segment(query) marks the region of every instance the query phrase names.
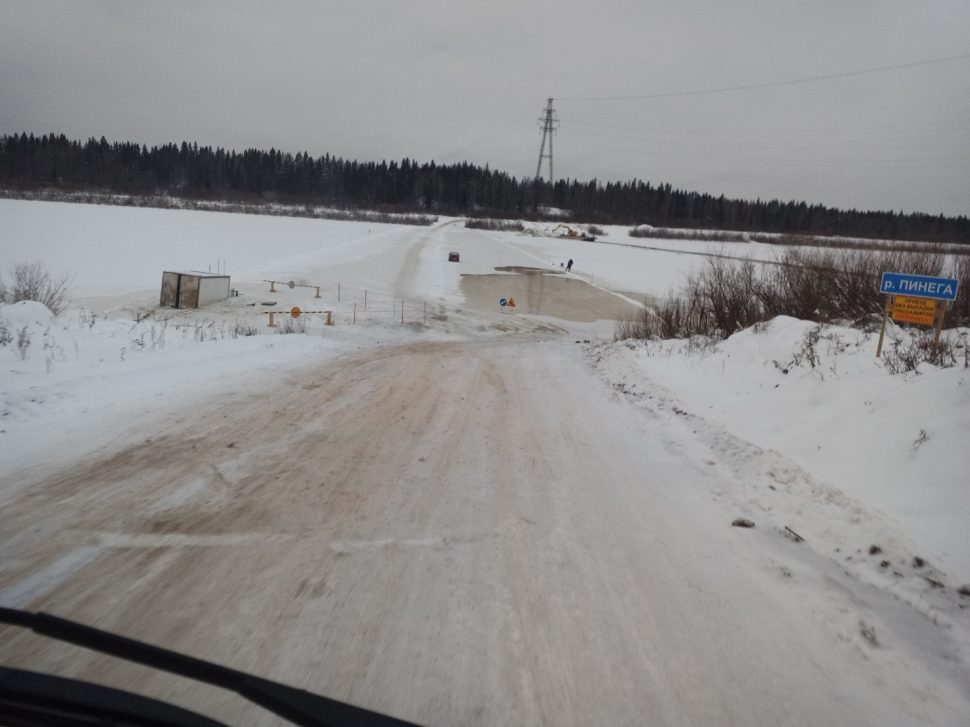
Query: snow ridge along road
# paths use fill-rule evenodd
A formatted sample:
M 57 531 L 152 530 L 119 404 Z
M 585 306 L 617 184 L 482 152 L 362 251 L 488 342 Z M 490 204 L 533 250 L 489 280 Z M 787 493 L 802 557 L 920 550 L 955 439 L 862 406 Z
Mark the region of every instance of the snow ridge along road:
M 596 379 L 575 343 L 514 338 L 489 341 L 408 345 L 348 356 L 312 375 L 292 375 L 281 388 L 244 394 L 109 457 L 94 456 L 57 476 L 21 489 L 3 504 L 1 603 L 50 611 L 347 701 L 428 724 L 957 724 L 966 704 L 967 670 L 946 631 L 882 593 L 853 582 L 823 558 L 814 561 L 778 535 L 729 527 L 732 511 L 710 497 L 711 476 L 691 454 L 670 445 L 662 419 L 646 416 Z M 238 724 L 268 722 L 266 715 L 212 690 L 6 629 L 0 652 L 4 662 L 92 679 L 174 701 Z M 870 624 L 879 642 L 866 641 L 858 624 Z M 777 563 L 788 563 L 797 577 L 787 578 Z

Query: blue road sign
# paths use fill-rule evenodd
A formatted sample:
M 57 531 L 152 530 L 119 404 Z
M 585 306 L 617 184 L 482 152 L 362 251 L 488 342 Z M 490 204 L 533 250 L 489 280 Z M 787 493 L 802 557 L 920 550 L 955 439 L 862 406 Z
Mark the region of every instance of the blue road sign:
M 951 301 L 955 300 L 958 287 L 958 279 L 944 278 L 898 273 L 884 272 L 881 279 L 880 292 L 886 294 L 910 296 Z
M 501 298 L 499 302 L 499 303 L 501 307 L 505 307 L 507 306 L 508 302 L 506 298 Z

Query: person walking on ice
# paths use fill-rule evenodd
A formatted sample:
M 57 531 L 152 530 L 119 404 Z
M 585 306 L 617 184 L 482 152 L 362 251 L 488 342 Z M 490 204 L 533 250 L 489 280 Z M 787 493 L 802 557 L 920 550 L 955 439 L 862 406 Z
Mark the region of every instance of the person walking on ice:
M 574 260 L 570 258 L 567 263 L 565 269 L 567 273 L 570 272 L 573 265 Z

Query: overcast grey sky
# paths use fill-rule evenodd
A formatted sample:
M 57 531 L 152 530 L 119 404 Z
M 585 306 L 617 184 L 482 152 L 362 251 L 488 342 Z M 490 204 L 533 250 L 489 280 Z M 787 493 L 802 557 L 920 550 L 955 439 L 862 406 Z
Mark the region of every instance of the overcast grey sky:
M 632 100 L 586 101 L 568 99 L 674 93 L 825 75 L 970 53 L 970 0 L 657 0 L 557 0 L 363 0 L 234 2 L 0 0 L 0 133 L 52 132 L 155 144 L 185 140 L 237 149 L 257 147 L 361 159 L 469 160 L 523 176 L 535 174 L 541 133 L 536 122 L 547 97 L 553 97 L 561 125 L 554 146 L 556 177 L 608 180 L 639 179 L 728 196 L 797 199 L 844 207 L 970 214 L 970 59 L 817 82 L 715 94 Z

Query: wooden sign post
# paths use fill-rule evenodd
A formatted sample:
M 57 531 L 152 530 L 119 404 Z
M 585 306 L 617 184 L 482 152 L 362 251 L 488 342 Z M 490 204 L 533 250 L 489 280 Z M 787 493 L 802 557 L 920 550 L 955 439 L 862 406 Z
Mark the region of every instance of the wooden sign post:
M 893 295 L 887 295 L 885 300 L 884 311 L 876 353 L 876 357 L 880 358 L 884 339 L 887 320 L 893 308 Z
M 920 325 L 935 326 L 934 346 L 938 346 L 948 301 L 955 300 L 958 287 L 958 280 L 953 279 L 885 272 L 882 277 L 879 291 L 886 294 L 882 323 L 876 353 L 877 358 L 881 356 L 887 320 L 890 314 L 895 321 Z
M 945 314 L 947 307 L 947 302 L 942 300 L 938 300 L 936 308 L 936 329 L 934 339 L 934 346 L 938 346 L 940 337 L 942 331 Z

